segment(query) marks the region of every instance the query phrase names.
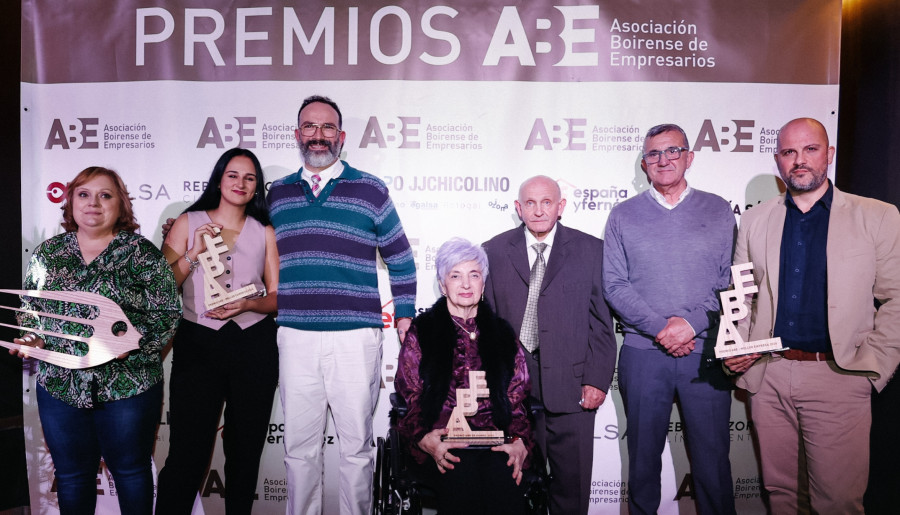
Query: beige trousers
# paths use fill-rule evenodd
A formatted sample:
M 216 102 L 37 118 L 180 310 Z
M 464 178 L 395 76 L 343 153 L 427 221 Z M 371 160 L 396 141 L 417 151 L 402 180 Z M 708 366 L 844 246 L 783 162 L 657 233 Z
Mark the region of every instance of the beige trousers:
M 769 495 L 772 513 L 777 515 L 815 512 L 821 514 L 863 514 L 862 502 L 867 483 L 869 456 L 869 435 L 871 423 L 871 385 L 866 377 L 842 370 L 832 361 L 795 361 L 779 358 L 767 364 L 764 380 L 759 392 L 750 396 L 752 422 L 759 442 L 764 486 Z

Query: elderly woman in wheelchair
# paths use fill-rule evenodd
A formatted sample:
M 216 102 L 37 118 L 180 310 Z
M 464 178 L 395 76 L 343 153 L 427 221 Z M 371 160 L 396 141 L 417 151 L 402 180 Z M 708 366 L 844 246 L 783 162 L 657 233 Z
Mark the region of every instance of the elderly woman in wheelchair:
M 411 452 L 413 473 L 437 492 L 439 513 L 522 513 L 526 511 L 525 486 L 522 482 L 523 470 L 529 467 L 533 443 L 526 402 L 530 385 L 524 354 L 510 325 L 495 315 L 482 296 L 488 269 L 487 256 L 481 248 L 463 239 L 455 238 L 443 244 L 437 252 L 436 267 L 442 297 L 426 312 L 415 319 L 401 349 L 395 387 L 408 406 L 407 414 L 399 421 L 398 431 Z M 472 445 L 448 439 L 448 424 L 457 405 L 457 390 L 486 393 L 483 385 L 470 384 L 471 371 L 483 371 L 489 394 L 477 399 L 477 411 L 465 420 L 473 431 L 502 431 L 501 443 L 489 446 Z

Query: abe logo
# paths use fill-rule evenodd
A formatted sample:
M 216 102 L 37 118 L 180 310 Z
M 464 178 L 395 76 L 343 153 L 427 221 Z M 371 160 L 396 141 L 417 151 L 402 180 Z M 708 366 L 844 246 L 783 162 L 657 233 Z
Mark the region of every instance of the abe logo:
M 257 126 L 256 117 L 233 117 L 234 122 L 229 121 L 221 122 L 214 117 L 208 117 L 203 127 L 196 148 L 204 148 L 211 145 L 217 148 L 238 147 L 249 149 L 257 149 L 256 132 Z
M 360 141 L 359 148 L 366 148 L 373 146 L 380 148 L 386 148 L 390 147 L 404 149 L 419 149 L 421 144 L 419 136 L 420 117 L 397 116 L 396 121 L 381 122 L 376 116 L 370 116 Z
M 749 130 L 755 128 L 755 120 L 745 120 L 733 119 L 731 123 L 718 126 L 710 120 L 705 119 L 700 129 L 692 150 L 699 151 L 707 148 L 714 152 L 719 152 L 730 148 L 730 152 L 754 152 L 754 147 L 752 143 L 753 135 Z
M 76 148 L 79 149 L 99 149 L 99 143 L 98 132 L 99 118 L 76 118 L 77 121 L 72 123 L 64 123 L 59 119 L 54 119 L 51 125 L 47 139 L 44 148 L 48 150 L 57 147 L 64 149 Z
M 525 150 L 531 150 L 535 148 L 540 148 L 546 150 L 566 150 L 583 151 L 587 149 L 587 138 L 586 134 L 587 118 L 565 118 L 560 121 L 547 123 L 543 118 L 537 118 L 534 122 L 526 143 Z

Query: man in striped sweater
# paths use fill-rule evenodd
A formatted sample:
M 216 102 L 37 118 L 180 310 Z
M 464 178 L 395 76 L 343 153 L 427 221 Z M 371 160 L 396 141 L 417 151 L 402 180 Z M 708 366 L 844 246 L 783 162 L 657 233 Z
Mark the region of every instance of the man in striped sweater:
M 327 97 L 313 96 L 305 99 L 300 107 L 295 135 L 305 164 L 299 171 L 272 183 L 268 197 L 280 258 L 277 317 L 281 399 L 285 417 L 285 458 L 289 496 L 288 514 L 322 513 L 323 440 L 327 408 L 331 406 L 340 449 L 339 512 L 358 515 L 371 511 L 374 454 L 372 419 L 379 392 L 382 346 L 382 311 L 377 278 L 377 254 L 387 266 L 401 341 L 415 312 L 416 272 L 412 252 L 385 185 L 379 178 L 354 168 L 338 159 L 345 139 L 339 107 Z

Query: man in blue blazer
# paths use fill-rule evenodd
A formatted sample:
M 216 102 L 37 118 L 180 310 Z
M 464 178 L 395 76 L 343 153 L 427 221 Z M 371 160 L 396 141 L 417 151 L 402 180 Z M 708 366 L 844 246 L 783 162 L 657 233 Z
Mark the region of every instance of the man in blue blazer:
M 610 314 L 602 294 L 601 273 L 603 243 L 600 239 L 557 223 L 566 203 L 556 182 L 547 176 L 534 176 L 521 185 L 515 207 L 524 225 L 498 235 L 484 244 L 491 268 L 485 287 L 485 297 L 494 307 L 498 315 L 511 323 L 525 348 L 532 384 L 532 395 L 541 400 L 546 410 L 535 425 L 536 440 L 549 464 L 552 479 L 550 485 L 550 514 L 586 514 L 589 506 L 595 411 L 605 400 L 615 367 L 616 347 Z M 535 274 L 543 279 L 531 287 Z M 528 320 L 526 310 L 534 314 Z

